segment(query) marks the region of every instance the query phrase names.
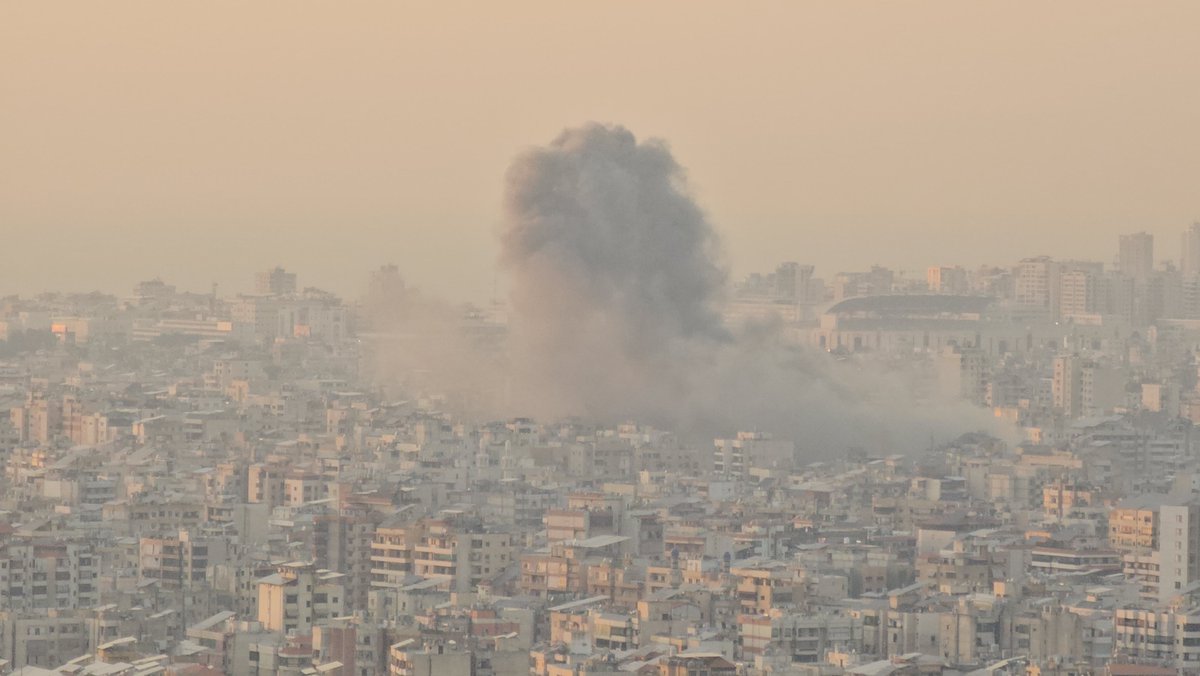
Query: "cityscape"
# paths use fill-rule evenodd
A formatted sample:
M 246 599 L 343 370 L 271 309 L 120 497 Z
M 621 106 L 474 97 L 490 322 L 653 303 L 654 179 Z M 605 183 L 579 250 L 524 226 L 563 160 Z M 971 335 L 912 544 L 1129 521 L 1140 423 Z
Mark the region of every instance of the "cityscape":
M 883 268 L 820 274 L 814 265 L 787 262 L 734 283 L 720 317 L 726 326 L 771 321 L 782 341 L 838 361 L 917 373 L 911 394 L 930 403 L 960 399 L 996 422 L 990 433 L 972 429 L 901 452 L 889 444 L 825 447 L 762 429 L 733 427 L 710 439 L 639 420 L 486 418 L 425 368 L 379 367 L 381 353 L 412 342 L 414 294 L 395 265 L 369 272 L 365 297 L 347 300 L 302 284 L 304 272 L 275 267 L 255 275 L 254 292 L 228 297 L 179 290 L 166 280 L 150 279 L 123 295 L 51 293 L 2 301 L 0 391 L 5 407 L 0 614 L 0 660 L 15 674 L 653 674 L 1128 673 L 1172 673 L 1200 668 L 1200 380 L 1200 227 L 1197 223 L 1173 250 L 1141 232 L 1120 237 L 1112 263 L 1031 257 L 1000 267 L 929 266 L 923 278 Z M 500 355 L 509 335 L 508 312 L 501 305 L 455 307 L 453 329 L 484 355 Z
M 164 1 L 16 2 L 0 5 L 0 676 L 1200 676 L 1200 3 L 1190 0 L 952 1 L 627 2 L 363 0 L 359 2 Z

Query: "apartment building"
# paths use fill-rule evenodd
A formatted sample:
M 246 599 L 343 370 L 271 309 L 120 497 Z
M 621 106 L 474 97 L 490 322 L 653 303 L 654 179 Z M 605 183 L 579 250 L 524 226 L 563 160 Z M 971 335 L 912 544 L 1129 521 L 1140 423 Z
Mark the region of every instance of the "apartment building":
M 189 530 L 181 530 L 177 535 L 169 537 L 144 537 L 139 539 L 139 559 L 138 574 L 142 581 L 156 581 L 165 589 L 190 588 L 200 586 L 208 580 L 209 566 L 224 562 L 228 554 L 229 544 L 225 538 L 197 538 Z
M 342 582 L 344 575 L 317 568 L 314 564 L 297 562 L 278 565 L 275 573 L 258 580 L 257 620 L 268 630 L 286 634 L 311 632 L 313 625 L 319 621 L 343 615 L 346 607 L 345 591 Z
M 1173 664 L 1186 673 L 1200 671 L 1200 609 L 1189 607 L 1176 609 L 1118 608 L 1114 615 L 1114 652 L 1136 659 L 1161 661 Z
M 94 547 L 89 543 L 36 539 L 14 539 L 0 546 L 0 609 L 9 610 L 88 608 L 98 602 L 96 579 L 99 569 L 99 563 Z
M 499 574 L 515 561 L 516 539 L 512 532 L 486 529 L 480 522 L 469 519 L 432 519 L 427 521 L 420 542 L 413 550 L 413 572 L 423 577 L 445 579 L 451 590 L 461 592 L 474 591 L 479 584 Z
M 776 610 L 766 615 L 740 615 L 737 620 L 742 658 L 749 660 L 772 652 L 790 655 L 792 664 L 810 664 L 822 661 L 830 649 L 853 650 L 861 648 L 863 627 L 861 621 L 850 617 L 826 614 L 792 613 Z
M 770 469 L 790 469 L 795 463 L 796 447 L 793 441 L 773 439 L 770 435 L 758 432 L 738 432 L 735 438 L 714 440 L 713 468 L 716 474 L 733 477 L 748 477 L 751 468 Z

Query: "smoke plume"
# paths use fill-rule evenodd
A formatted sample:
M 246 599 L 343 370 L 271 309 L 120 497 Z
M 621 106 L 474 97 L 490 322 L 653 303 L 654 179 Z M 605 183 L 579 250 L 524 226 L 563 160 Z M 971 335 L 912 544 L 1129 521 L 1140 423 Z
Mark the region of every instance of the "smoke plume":
M 592 124 L 564 131 L 546 147 L 532 149 L 517 158 L 508 170 L 501 265 L 510 277 L 512 312 L 510 320 L 515 409 L 546 416 L 585 415 L 602 420 L 633 418 L 706 434 L 752 428 L 790 437 L 815 452 L 844 450 L 847 446 L 907 450 L 991 425 L 984 413 L 962 402 L 915 406 L 909 381 L 897 375 L 881 375 L 857 363 L 837 363 L 826 353 L 787 345 L 770 326 L 737 331 L 723 326 L 719 312 L 725 281 L 718 235 L 689 193 L 684 172 L 663 141 L 640 141 L 623 127 Z

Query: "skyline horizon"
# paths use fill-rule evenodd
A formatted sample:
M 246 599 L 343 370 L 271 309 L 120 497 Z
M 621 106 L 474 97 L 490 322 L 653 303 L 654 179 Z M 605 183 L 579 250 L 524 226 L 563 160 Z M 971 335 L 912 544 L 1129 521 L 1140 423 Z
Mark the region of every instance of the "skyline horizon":
M 250 271 L 276 264 L 312 271 L 311 284 L 342 292 L 353 291 L 360 271 L 391 260 L 416 284 L 447 298 L 486 299 L 492 294 L 505 167 L 520 153 L 588 120 L 622 124 L 642 139 L 663 139 L 685 170 L 694 198 L 721 236 L 733 275 L 772 265 L 781 255 L 835 269 L 877 263 L 900 269 L 945 262 L 1004 264 L 1035 253 L 1107 260 L 1119 233 L 1149 229 L 1169 252 L 1173 235 L 1200 217 L 1197 201 L 1200 97 L 1194 94 L 1200 4 L 1167 0 L 1150 13 L 1120 2 L 1071 0 L 1030 10 L 994 2 L 860 8 L 842 3 L 787 3 L 749 11 L 709 0 L 680 5 L 578 7 L 534 0 L 461 10 L 443 3 L 402 5 L 372 1 L 355 13 L 317 4 L 278 12 L 266 6 L 216 3 L 195 7 L 116 2 L 62 11 L 39 2 L 0 7 L 0 88 L 9 94 L 0 123 L 0 223 L 5 224 L 0 287 L 20 294 L 47 288 L 120 288 L 158 274 L 188 287 L 239 286 Z
M 142 282 L 159 279 L 188 293 L 205 294 L 216 284 L 219 296 L 253 293 L 254 275 L 260 271 L 280 267 L 299 275 L 300 287 L 323 290 L 345 298 L 357 298 L 365 293 L 370 273 L 388 265 L 395 265 L 407 287 L 427 294 L 439 300 L 459 304 L 487 304 L 508 299 L 498 261 L 492 260 L 492 283 L 482 283 L 485 276 L 481 274 L 475 295 L 457 295 L 452 288 L 412 274 L 414 267 L 405 265 L 400 257 L 384 258 L 352 267 L 358 272 L 352 278 L 331 272 L 340 266 L 312 265 L 315 261 L 297 263 L 261 255 L 221 275 L 205 279 L 194 274 L 174 275 L 172 271 L 145 267 L 143 271 L 132 271 L 116 283 L 100 284 L 87 288 L 85 284 L 34 287 L 33 283 L 18 286 L 18 291 L 10 285 L 0 286 L 0 296 L 30 297 L 45 293 L 83 294 L 95 291 L 121 297 Z M 1178 240 L 1189 226 L 1200 223 L 1200 217 L 1182 228 L 1164 232 L 1165 228 L 1114 229 L 1109 237 L 1094 239 L 1088 255 L 1067 251 L 1063 242 L 1057 250 L 1035 249 L 1004 259 L 969 256 L 964 260 L 911 260 L 901 263 L 861 255 L 856 262 L 849 262 L 849 256 L 824 256 L 820 252 L 806 257 L 778 253 L 773 259 L 762 259 L 754 263 L 732 261 L 730 242 L 718 226 L 726 286 L 734 287 L 751 274 L 772 272 L 777 265 L 787 262 L 814 265 L 815 276 L 829 280 L 839 273 L 864 272 L 875 266 L 891 269 L 902 278 L 922 278 L 929 267 L 960 267 L 969 270 L 991 267 L 1010 267 L 1024 259 L 1046 256 L 1056 260 L 1100 262 L 1108 267 L 1116 265 L 1118 237 L 1145 231 L 1154 238 L 1154 260 L 1156 268 L 1168 261 L 1179 267 L 1182 252 Z M 0 271 L 0 281 L 6 276 Z

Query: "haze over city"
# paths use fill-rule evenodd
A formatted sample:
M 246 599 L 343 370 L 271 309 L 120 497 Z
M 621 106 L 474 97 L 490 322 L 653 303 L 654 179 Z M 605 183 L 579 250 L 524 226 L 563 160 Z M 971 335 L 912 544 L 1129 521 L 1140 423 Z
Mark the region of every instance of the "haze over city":
M 1200 3 L 513 2 L 244 2 L 6 3 L 0 16 L 0 676 L 1200 676 L 1200 44 Z
M 362 3 L 352 10 L 328 4 L 207 3 L 194 5 L 117 2 L 63 7 L 45 3 L 7 3 L 0 11 L 0 216 L 6 237 L 0 285 L 13 291 L 123 289 L 144 278 L 167 275 L 188 289 L 245 291 L 252 271 L 275 264 L 305 269 L 315 286 L 359 294 L 360 270 L 395 261 L 412 282 L 453 300 L 487 301 L 494 293 L 502 173 L 512 157 L 569 127 L 592 121 L 623 124 L 641 137 L 664 138 L 688 173 L 696 198 L 725 239 L 734 276 L 772 265 L 779 252 L 847 269 L 876 263 L 914 272 L 945 260 L 998 264 L 1034 253 L 1099 259 L 1118 232 L 1145 229 L 1165 237 L 1196 218 L 1200 103 L 1194 77 L 1200 49 L 1191 30 L 1200 20 L 1195 2 L 1159 2 L 1151 13 L 1126 2 L 1065 2 L 1014 8 L 1005 3 L 773 3 L 751 9 L 725 3 L 648 3 L 635 9 L 611 3 Z

